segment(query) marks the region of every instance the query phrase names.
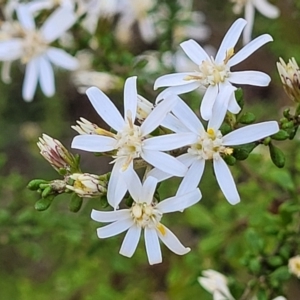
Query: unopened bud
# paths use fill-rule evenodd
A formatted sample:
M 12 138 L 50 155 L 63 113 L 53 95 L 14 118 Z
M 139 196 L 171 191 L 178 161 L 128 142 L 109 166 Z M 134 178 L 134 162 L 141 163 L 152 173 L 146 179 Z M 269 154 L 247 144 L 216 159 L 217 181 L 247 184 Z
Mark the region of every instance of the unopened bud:
M 79 120 L 76 121 L 77 125 L 71 126 L 71 128 L 78 132 L 78 133 L 82 135 L 89 134 L 98 134 L 97 131 L 98 128 L 99 130 L 99 126 L 81 117 L 79 122 Z
M 143 97 L 139 95 L 138 94 L 137 101 L 137 110 L 136 114 L 137 120 L 141 123 L 144 121 L 151 112 L 153 110 L 154 106 L 152 103 Z

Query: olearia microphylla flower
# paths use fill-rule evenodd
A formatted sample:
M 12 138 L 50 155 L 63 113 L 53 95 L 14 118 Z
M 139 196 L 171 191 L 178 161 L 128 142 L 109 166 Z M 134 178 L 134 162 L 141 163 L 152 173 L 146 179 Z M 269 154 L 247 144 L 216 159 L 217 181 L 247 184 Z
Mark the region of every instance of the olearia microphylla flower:
M 289 271 L 292 274 L 298 277 L 299 279 L 300 277 L 300 255 L 296 255 L 298 256 L 295 256 L 289 259 L 288 265 Z
M 248 43 L 251 39 L 251 36 L 254 22 L 255 14 L 255 9 L 256 9 L 263 15 L 268 18 L 273 19 L 278 17 L 280 13 L 279 9 L 275 6 L 270 3 L 266 0 L 229 0 L 234 3 L 233 10 L 234 14 L 241 14 L 243 8 L 245 9 L 244 14 L 244 16 L 247 22 L 247 25 L 243 33 L 243 42 L 244 44 Z
M 257 71 L 237 71 L 233 72 L 229 69 L 247 58 L 264 44 L 273 40 L 271 36 L 267 34 L 261 35 L 252 41 L 235 54 L 234 48 L 242 31 L 247 23 L 244 19 L 238 19 L 233 24 L 225 35 L 215 58 L 209 56 L 201 46 L 193 40 L 189 40 L 182 43 L 180 45 L 189 58 L 198 66 L 199 70 L 192 72 L 178 73 L 163 75 L 156 80 L 154 87 L 156 89 L 160 87 L 169 87 L 157 96 L 157 101 L 163 99 L 169 93 L 178 94 L 186 93 L 201 87 L 206 89 L 200 108 L 201 115 L 204 120 L 209 120 L 217 95 L 223 91 L 226 86 L 233 84 L 245 84 L 259 86 L 267 86 L 270 81 L 270 77 L 265 73 Z M 234 97 L 228 104 L 228 110 L 234 114 L 236 114 L 241 110 Z
M 20 59 L 22 63 L 26 65 L 25 75 L 22 92 L 24 100 L 29 101 L 33 99 L 37 84 L 39 81 L 43 93 L 48 97 L 54 96 L 55 90 L 54 77 L 52 64 L 68 70 L 75 70 L 78 66 L 78 61 L 73 57 L 61 49 L 49 45 L 57 39 L 76 22 L 76 17 L 73 12 L 68 9 L 63 8 L 59 8 L 51 14 L 41 27 L 40 30 L 36 28 L 33 17 L 28 8 L 25 4 L 21 4 L 17 7 L 16 11 L 22 30 L 20 36 L 10 38 L 11 39 L 0 42 L 0 61 L 8 62 Z
M 86 197 L 88 198 L 100 196 L 106 193 L 106 182 L 100 180 L 100 176 L 98 175 L 91 174 L 85 173 L 74 173 L 69 176 L 69 179 L 73 180 L 72 184 L 68 184 L 67 183 L 66 188 L 73 191 L 80 197 Z
M 40 150 L 40 154 L 47 160 L 56 171 L 60 173 L 63 172 L 66 174 L 70 174 L 73 171 L 78 171 L 78 162 L 76 158 L 62 145 L 60 141 L 56 140 L 45 134 L 44 134 L 39 138 L 39 142 L 37 144 Z
M 284 62 L 282 58 L 279 58 L 280 62 L 277 62 L 277 67 L 283 86 L 284 89 L 289 98 L 293 101 L 300 103 L 300 70 L 298 65 L 295 59 L 291 58 L 287 64 Z
M 154 195 L 157 183 L 156 179 L 152 177 L 148 177 L 142 185 L 137 175 L 131 178 L 127 178 L 128 189 L 133 199 L 132 207 L 128 209 L 122 209 L 114 211 L 101 211 L 93 210 L 91 215 L 92 219 L 101 222 L 106 223 L 110 222 L 111 224 L 97 229 L 98 238 L 106 238 L 114 236 L 127 230 L 127 232 L 120 249 L 119 253 L 127 257 L 132 257 L 136 249 L 142 230 L 144 231 L 144 238 L 149 264 L 153 265 L 162 262 L 162 256 L 159 242 L 159 238 L 171 251 L 179 255 L 183 255 L 189 252 L 190 248 L 184 247 L 173 233 L 160 222 L 164 214 L 177 211 L 182 211 L 188 207 L 198 202 L 201 197 L 200 189 L 195 189 L 183 195 L 173 197 L 163 200 L 159 203 L 154 199 Z
M 136 85 L 136 76 L 127 79 L 124 88 L 124 118 L 120 113 L 108 97 L 101 91 L 97 88 L 93 87 L 87 90 L 87 95 L 91 103 L 101 118 L 116 132 L 112 132 L 101 128 L 96 129 L 97 134 L 81 135 L 74 137 L 72 144 L 72 148 L 93 152 L 114 152 L 112 164 L 114 164 L 108 186 L 108 203 L 116 209 L 127 190 L 127 187 L 124 180 L 125 176 L 134 176 L 133 161 L 136 159 L 142 159 L 149 164 L 159 169 L 172 175 L 181 177 L 185 175 L 187 168 L 175 158 L 168 154 L 163 152 L 180 148 L 191 143 L 194 139 L 194 135 L 183 133 L 162 135 L 154 137 L 151 136 L 151 132 L 159 126 L 176 103 L 178 98 L 171 96 L 156 106 L 151 112 L 140 126 L 134 124 L 136 119 L 137 111 L 137 101 L 138 97 Z
M 184 163 L 189 169 L 185 175 L 183 180 L 177 193 L 185 192 L 198 186 L 203 174 L 206 161 L 211 160 L 213 163 L 214 172 L 219 185 L 228 202 L 233 205 L 237 204 L 240 200 L 238 192 L 229 168 L 222 157 L 233 153 L 233 146 L 241 145 L 253 142 L 269 136 L 279 131 L 279 127 L 277 121 L 270 121 L 246 126 L 233 131 L 223 136 L 219 129 L 224 119 L 227 108 L 227 103 L 232 96 L 233 88 L 229 86 L 224 89 L 223 93 L 218 95 L 217 100 L 222 103 L 214 106 L 213 112 L 206 129 L 203 126 L 199 119 L 191 109 L 181 99 L 171 111 L 185 126 L 182 131 L 186 132 L 186 127 L 190 133 L 195 133 L 195 142 L 188 146 L 187 152 L 177 157 L 177 159 Z M 152 169 L 148 175 L 154 177 L 161 181 L 170 177 L 157 169 Z
M 213 300 L 234 300 L 234 299 L 229 290 L 228 285 L 227 278 L 222 274 L 214 270 L 210 269 L 209 269 L 202 272 L 203 277 L 198 277 L 198 281 L 201 286 L 206 290 L 213 295 Z

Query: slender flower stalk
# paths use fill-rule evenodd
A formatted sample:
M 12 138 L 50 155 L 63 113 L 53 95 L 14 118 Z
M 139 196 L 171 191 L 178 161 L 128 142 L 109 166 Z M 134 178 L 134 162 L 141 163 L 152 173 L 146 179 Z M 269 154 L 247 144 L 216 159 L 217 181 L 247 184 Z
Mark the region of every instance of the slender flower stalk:
M 196 203 L 200 200 L 201 196 L 199 189 L 195 189 L 186 194 L 165 199 L 158 203 L 154 198 L 154 194 L 158 180 L 152 177 L 148 177 L 142 185 L 137 175 L 126 179 L 128 186 L 129 192 L 133 199 L 132 208 L 113 211 L 102 211 L 92 210 L 91 218 L 99 222 L 112 224 L 96 229 L 99 238 L 107 238 L 118 234 L 127 231 L 126 235 L 124 239 L 119 253 L 127 257 L 132 257 L 137 247 L 142 229 L 144 232 L 145 243 L 149 264 L 153 265 L 162 262 L 162 256 L 159 243 L 159 239 L 172 251 L 179 255 L 183 255 L 189 252 L 190 248 L 184 247 L 173 233 L 161 223 L 163 214 L 178 211 L 182 211 L 188 207 Z
M 273 40 L 271 36 L 267 34 L 262 35 L 256 38 L 235 54 L 234 48 L 247 22 L 243 19 L 237 19 L 230 28 L 224 38 L 217 53 L 215 58 L 209 56 L 201 46 L 193 40 L 186 41 L 180 44 L 182 48 L 189 58 L 198 66 L 199 70 L 192 72 L 177 73 L 165 75 L 158 78 L 155 83 L 154 88 L 165 87 L 169 87 L 157 96 L 157 101 L 161 100 L 169 93 L 179 94 L 186 93 L 201 87 L 206 89 L 200 108 L 201 115 L 204 120 L 210 120 L 212 111 L 217 95 L 222 92 L 226 86 L 233 84 L 246 84 L 258 86 L 266 86 L 270 83 L 270 78 L 267 74 L 257 71 L 241 71 L 231 72 L 231 68 L 244 60 L 264 44 Z M 228 103 L 228 110 L 235 114 L 239 112 L 240 108 L 234 97 Z

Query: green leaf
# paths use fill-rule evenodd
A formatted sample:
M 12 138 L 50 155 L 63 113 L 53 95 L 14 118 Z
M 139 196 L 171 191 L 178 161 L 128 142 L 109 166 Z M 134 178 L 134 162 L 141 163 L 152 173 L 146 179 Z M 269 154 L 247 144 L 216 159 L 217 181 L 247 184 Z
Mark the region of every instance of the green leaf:
M 71 197 L 71 199 L 69 205 L 69 210 L 72 212 L 77 212 L 79 211 L 81 207 L 83 202 L 83 198 L 78 196 L 76 193 L 73 193 Z
M 271 143 L 269 145 L 270 156 L 274 164 L 279 168 L 283 168 L 285 164 L 285 156 L 283 152 L 278 148 L 276 147 Z

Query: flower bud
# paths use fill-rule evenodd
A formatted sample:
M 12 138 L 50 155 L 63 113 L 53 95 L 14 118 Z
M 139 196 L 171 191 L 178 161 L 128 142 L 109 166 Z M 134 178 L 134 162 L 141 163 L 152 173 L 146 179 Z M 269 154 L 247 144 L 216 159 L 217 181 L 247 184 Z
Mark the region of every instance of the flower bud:
M 82 135 L 87 134 L 98 134 L 97 131 L 99 128 L 96 124 L 92 123 L 89 121 L 81 117 L 79 122 L 78 120 L 77 123 L 78 125 L 71 126 L 71 128 L 78 132 L 78 133 Z
M 73 184 L 69 184 L 65 187 L 73 191 L 80 197 L 95 197 L 103 195 L 107 191 L 106 189 L 107 183 L 99 180 L 99 176 L 97 175 L 85 173 L 75 173 L 69 176 L 69 178 L 73 180 L 74 180 Z
M 136 116 L 140 124 L 141 123 L 147 118 L 147 116 L 150 114 L 154 107 L 154 105 L 149 101 L 143 97 L 139 95 L 138 94 L 137 101 L 137 111 Z
M 298 65 L 295 59 L 291 58 L 287 64 L 284 62 L 282 58 L 279 58 L 280 62 L 277 62 L 277 66 L 280 77 L 283 84 L 283 87 L 286 93 L 291 100 L 300 103 L 300 70 Z

